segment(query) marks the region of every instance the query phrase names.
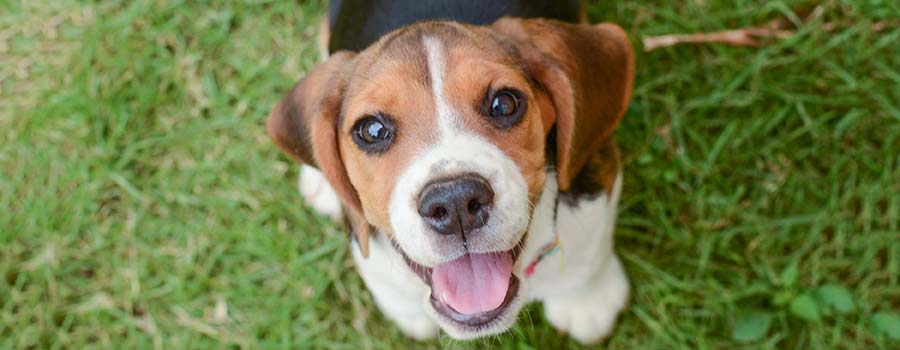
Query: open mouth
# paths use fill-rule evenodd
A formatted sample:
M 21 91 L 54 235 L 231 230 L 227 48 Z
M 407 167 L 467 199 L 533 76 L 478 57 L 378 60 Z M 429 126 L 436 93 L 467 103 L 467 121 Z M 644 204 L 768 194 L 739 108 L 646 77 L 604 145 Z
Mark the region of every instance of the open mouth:
M 485 253 L 468 253 L 454 260 L 442 263 L 432 268 L 422 266 L 413 261 L 395 244 L 395 248 L 403 256 L 405 261 L 410 267 L 431 289 L 430 301 L 435 311 L 451 320 L 466 326 L 477 327 L 488 324 L 502 314 L 517 295 L 519 287 L 519 280 L 512 272 L 515 262 L 522 250 L 524 238 L 511 250 Z

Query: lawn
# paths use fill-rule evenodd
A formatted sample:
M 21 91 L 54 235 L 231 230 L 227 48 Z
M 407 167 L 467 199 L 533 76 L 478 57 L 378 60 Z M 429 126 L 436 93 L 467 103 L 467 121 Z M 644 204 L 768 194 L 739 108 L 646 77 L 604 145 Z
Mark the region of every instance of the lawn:
M 50 1 L 0 0 L 0 349 L 117 349 L 484 348 L 543 349 L 580 347 L 544 322 L 540 306 L 529 307 L 509 334 L 472 342 L 454 341 L 446 337 L 423 343 L 407 339 L 378 313 L 354 270 L 342 228 L 306 209 L 295 188 L 297 169 L 266 137 L 262 120 L 283 92 L 319 59 L 314 41 L 324 3 L 276 1 Z M 758 48 L 690 45 L 640 52 L 641 36 L 723 30 L 785 19 L 800 24 L 815 4 L 807 1 L 605 1 L 587 6 L 590 20 L 619 22 L 630 34 L 637 50 L 637 75 L 632 104 L 617 134 L 625 155 L 625 184 L 616 244 L 633 284 L 632 301 L 611 338 L 597 347 L 614 349 L 900 349 L 900 27 L 872 31 L 871 23 L 900 18 L 900 2 L 872 0 L 826 0 L 822 18 L 801 25 L 796 36 Z M 825 20 L 842 23 L 831 31 L 821 29 Z

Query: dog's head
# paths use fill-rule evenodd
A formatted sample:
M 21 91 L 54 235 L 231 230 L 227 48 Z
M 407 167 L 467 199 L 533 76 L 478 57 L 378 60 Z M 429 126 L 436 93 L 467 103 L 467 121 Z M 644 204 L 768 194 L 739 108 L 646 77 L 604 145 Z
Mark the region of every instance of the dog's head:
M 560 191 L 568 190 L 573 178 L 615 129 L 627 106 L 633 77 L 633 56 L 625 33 L 614 24 L 578 25 L 546 20 L 502 19 L 490 26 L 472 26 L 449 22 L 424 22 L 393 32 L 360 53 L 338 52 L 316 67 L 283 98 L 270 115 L 266 127 L 278 146 L 294 159 L 317 167 L 325 174 L 350 213 L 354 231 L 365 255 L 370 224 L 389 237 L 410 267 L 432 290 L 426 306 L 446 331 L 456 338 L 468 338 L 502 331 L 510 325 L 526 297 L 514 268 L 528 230 L 532 211 L 543 190 L 548 171 L 555 172 Z

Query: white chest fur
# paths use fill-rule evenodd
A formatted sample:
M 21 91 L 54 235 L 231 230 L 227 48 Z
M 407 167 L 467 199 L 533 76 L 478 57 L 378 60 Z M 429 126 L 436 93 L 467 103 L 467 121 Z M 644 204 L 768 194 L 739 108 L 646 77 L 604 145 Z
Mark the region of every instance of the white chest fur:
M 554 216 L 554 206 L 557 202 L 557 188 L 555 176 L 548 176 L 546 188 L 534 212 L 528 238 L 518 271 L 528 285 L 527 289 L 532 299 L 541 299 L 562 295 L 584 283 L 599 269 L 610 260 L 613 254 L 613 237 L 618 203 L 621 190 L 621 173 L 616 178 L 611 194 L 603 193 L 594 198 L 582 200 L 572 205 L 559 201 Z M 553 243 L 555 239 L 558 243 L 552 252 L 541 257 L 548 245 Z M 533 263 L 533 274 L 526 276 L 525 269 Z

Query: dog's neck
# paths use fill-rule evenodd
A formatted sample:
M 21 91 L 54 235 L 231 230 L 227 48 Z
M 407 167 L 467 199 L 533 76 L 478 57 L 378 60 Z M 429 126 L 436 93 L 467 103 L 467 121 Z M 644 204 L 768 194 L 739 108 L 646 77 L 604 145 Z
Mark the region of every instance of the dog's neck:
M 555 172 L 548 171 L 544 188 L 538 200 L 532 213 L 531 222 L 528 229 L 525 247 L 522 256 L 523 258 L 518 264 L 516 269 L 520 275 L 533 263 L 537 256 L 541 255 L 540 250 L 549 243 L 555 241 L 556 229 L 556 214 L 558 209 L 559 201 L 558 185 Z

